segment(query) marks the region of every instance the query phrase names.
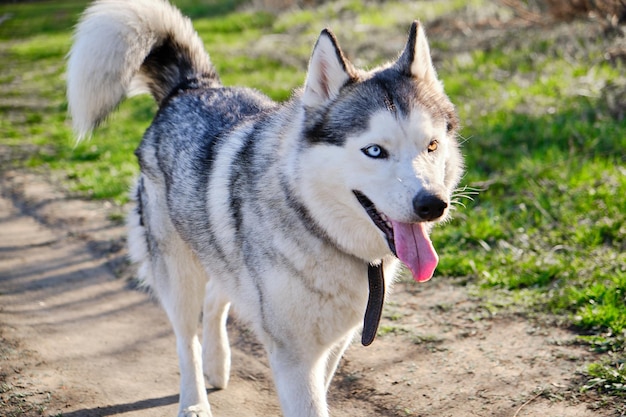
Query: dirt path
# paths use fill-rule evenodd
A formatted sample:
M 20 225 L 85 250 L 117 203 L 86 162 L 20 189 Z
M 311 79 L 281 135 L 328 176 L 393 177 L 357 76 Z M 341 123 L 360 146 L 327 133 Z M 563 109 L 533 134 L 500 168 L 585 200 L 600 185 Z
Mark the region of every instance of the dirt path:
M 10 171 L 1 178 L 0 217 L 0 416 L 175 416 L 178 398 L 178 374 L 173 335 L 163 312 L 148 296 L 128 285 L 133 270 L 124 263 L 123 226 L 109 220 L 112 208 L 103 203 L 71 200 L 37 176 Z M 330 390 L 331 411 L 335 417 L 360 416 L 608 416 L 617 415 L 569 389 L 576 372 L 592 359 L 586 349 L 572 344 L 573 335 L 557 328 L 545 328 L 515 317 L 490 317 L 468 294 L 466 289 L 437 278 L 425 285 L 399 284 L 385 311 L 381 335 L 369 349 L 356 344 L 348 351 Z M 233 373 L 229 389 L 208 393 L 215 416 L 278 416 L 279 411 L 265 357 L 249 332 L 231 320 L 230 333 L 233 346 Z

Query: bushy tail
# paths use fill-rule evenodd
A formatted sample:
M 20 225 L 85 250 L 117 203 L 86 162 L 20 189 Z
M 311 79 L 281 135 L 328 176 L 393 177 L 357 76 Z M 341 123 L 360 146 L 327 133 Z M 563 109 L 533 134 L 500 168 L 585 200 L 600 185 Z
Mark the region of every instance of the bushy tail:
M 76 29 L 73 45 L 69 54 L 67 73 L 67 96 L 74 129 L 80 140 L 107 117 L 127 95 L 150 92 L 160 105 L 179 84 L 193 82 L 213 86 L 220 86 L 219 79 L 199 37 L 192 27 L 191 21 L 165 0 L 99 0 L 86 10 Z

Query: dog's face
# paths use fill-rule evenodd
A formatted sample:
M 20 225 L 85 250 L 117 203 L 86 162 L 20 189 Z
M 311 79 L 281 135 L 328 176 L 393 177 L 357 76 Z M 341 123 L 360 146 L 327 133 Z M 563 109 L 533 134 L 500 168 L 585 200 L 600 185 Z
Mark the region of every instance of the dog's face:
M 366 73 L 354 69 L 341 52 L 332 34 L 323 32 L 313 52 L 303 98 L 306 118 L 305 138 L 307 149 L 303 161 L 307 184 L 304 191 L 316 209 L 315 216 L 345 249 L 364 259 L 373 260 L 380 259 L 391 251 L 409 267 L 418 281 L 426 280 L 432 275 L 437 258 L 428 236 L 429 224 L 444 219 L 449 211 L 451 195 L 459 180 L 462 170 L 462 161 L 456 139 L 457 120 L 455 111 L 436 76 L 424 34 L 416 22 L 411 29 L 407 46 L 396 63 Z

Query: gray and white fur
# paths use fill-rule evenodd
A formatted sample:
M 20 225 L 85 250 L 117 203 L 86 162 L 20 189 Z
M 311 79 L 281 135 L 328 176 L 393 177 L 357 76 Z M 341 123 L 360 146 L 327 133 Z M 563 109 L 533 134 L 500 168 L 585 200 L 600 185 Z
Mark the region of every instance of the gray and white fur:
M 78 25 L 68 63 L 68 101 L 77 137 L 86 137 L 128 94 L 150 92 L 160 107 L 136 152 L 142 170 L 132 193 L 135 205 L 128 218 L 130 257 L 139 264 L 139 275 L 162 303 L 175 331 L 181 374 L 179 416 L 211 416 L 204 380 L 217 389 L 227 387 L 230 368 L 230 352 L 225 325 L 231 303 L 237 315 L 251 326 L 267 351 L 283 413 L 287 417 L 328 417 L 326 394 L 341 356 L 362 325 L 368 299 L 368 268 L 383 264 L 386 290 L 394 279 L 401 259 L 420 282 L 430 278 L 437 260 L 428 236 L 432 223 L 448 217 L 451 194 L 460 179 L 463 164 L 456 140 L 457 116 L 434 70 L 423 29 L 416 21 L 411 27 L 406 47 L 397 60 L 370 71 L 358 70 L 347 60 L 330 30 L 323 30 L 312 52 L 304 87 L 287 102 L 278 104 L 253 89 L 223 86 L 191 22 L 165 0 L 99 0 L 87 9 Z M 197 323 L 202 315 L 202 344 Z

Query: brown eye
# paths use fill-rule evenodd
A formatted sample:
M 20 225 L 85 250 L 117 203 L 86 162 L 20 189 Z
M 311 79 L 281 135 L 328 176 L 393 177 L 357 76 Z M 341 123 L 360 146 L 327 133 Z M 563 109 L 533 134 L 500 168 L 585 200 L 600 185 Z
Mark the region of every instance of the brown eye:
M 432 140 L 429 144 L 428 148 L 428 152 L 433 152 L 437 150 L 438 146 L 438 141 L 436 140 Z

